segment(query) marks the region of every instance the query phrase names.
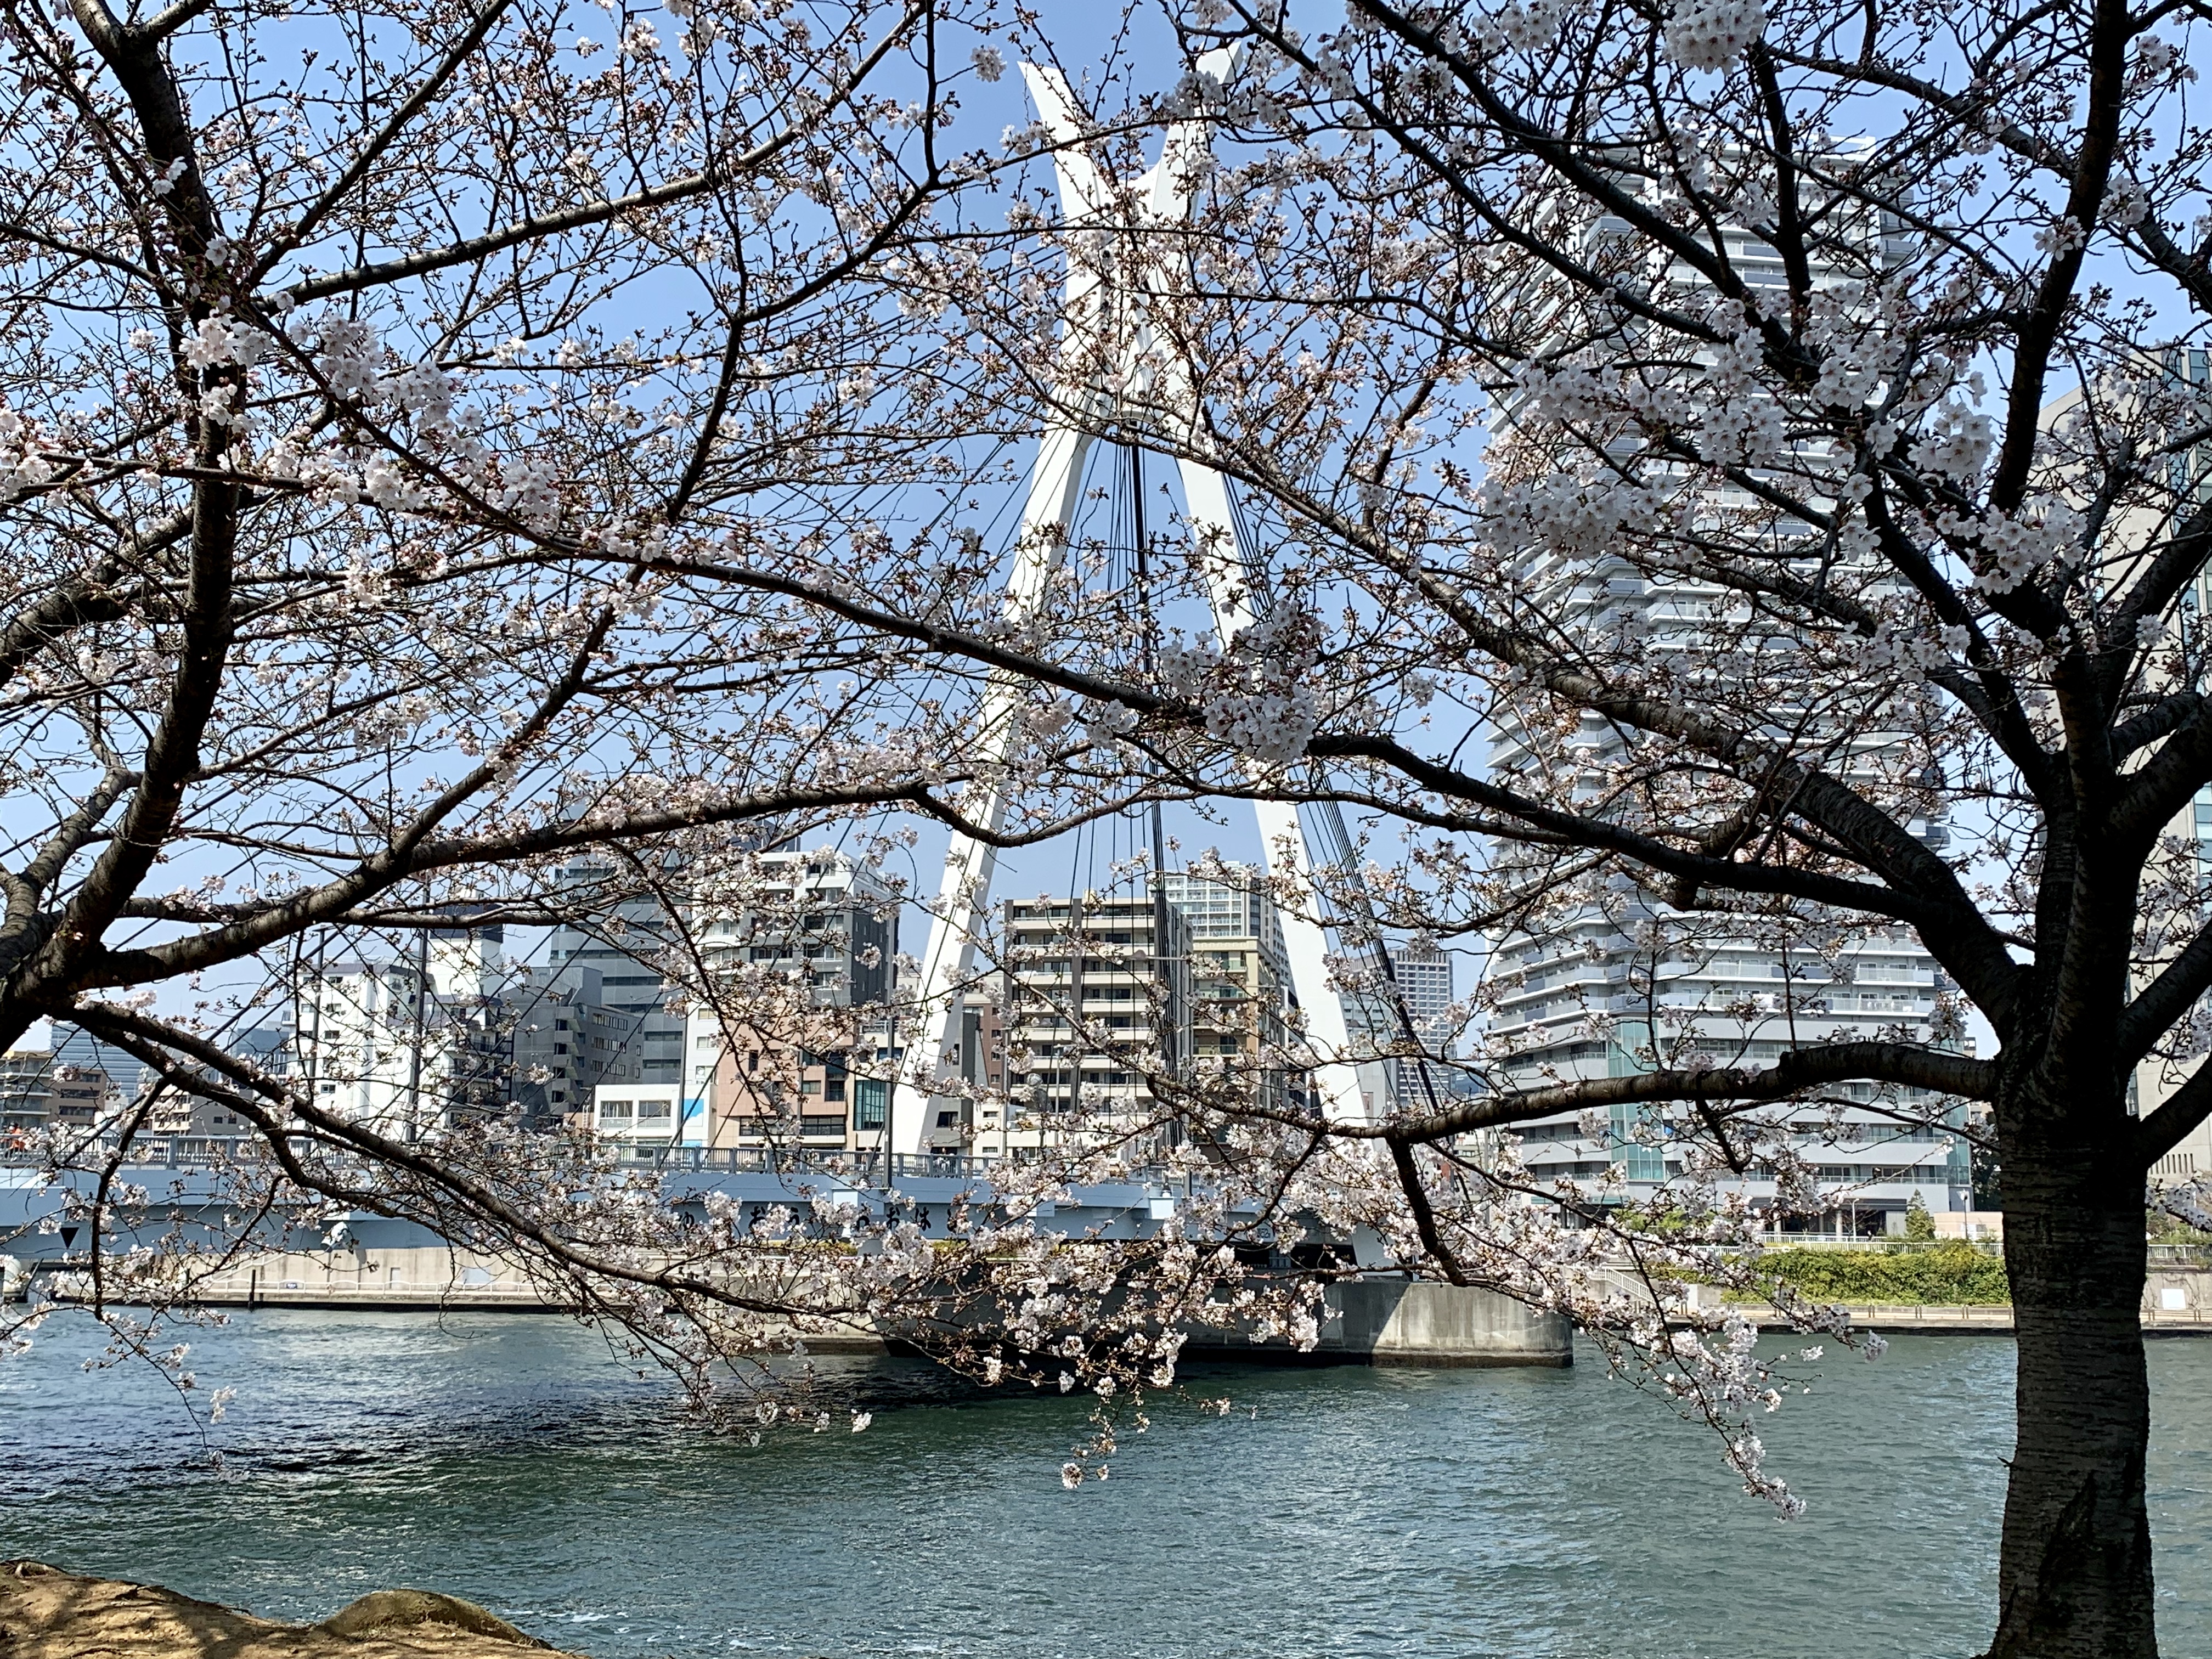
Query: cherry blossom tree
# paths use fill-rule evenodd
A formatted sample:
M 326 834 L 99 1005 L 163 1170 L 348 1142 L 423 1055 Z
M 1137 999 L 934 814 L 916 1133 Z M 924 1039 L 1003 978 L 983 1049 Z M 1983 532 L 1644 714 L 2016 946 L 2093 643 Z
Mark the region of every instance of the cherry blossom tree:
M 1161 368 L 1100 425 L 1230 473 L 1267 544 L 1270 631 L 1165 658 L 1158 676 L 1068 686 L 1122 711 L 1111 732 L 1188 790 L 1350 801 L 1372 816 L 1362 891 L 1340 888 L 1338 915 L 1443 938 L 1524 937 L 1597 915 L 1650 962 L 1695 955 L 1699 939 L 1759 935 L 1835 961 L 1847 941 L 1909 932 L 1942 965 L 1944 995 L 1872 1041 L 1836 1036 L 1821 988 L 1668 1013 L 1626 1037 L 1620 1002 L 1588 1001 L 1587 1036 L 1636 1049 L 1632 1075 L 1592 1077 L 1480 1042 L 1454 1096 L 1364 1127 L 1289 1117 L 1329 1145 L 1382 1141 L 1430 1272 L 1496 1283 L 1513 1159 L 1470 1139 L 1564 1113 L 1639 1109 L 1676 1176 L 1643 1217 L 1585 1188 L 1527 1194 L 1583 1214 L 1617 1255 L 1728 1229 L 1727 1180 L 1759 1170 L 1808 1209 L 1826 1202 L 1774 1131 L 1847 1098 L 1981 1141 L 2002 1165 L 2020 1366 L 1992 1655 L 2155 1652 L 2143 1469 L 2149 1415 L 2140 1326 L 2147 1172 L 2212 1111 L 2201 1000 L 2212 981 L 2207 883 L 2186 811 L 2212 777 L 2203 629 L 2212 242 L 2204 130 L 2186 101 L 2204 19 L 2187 3 L 1903 9 L 1771 3 L 1424 5 L 1356 0 L 1345 13 L 1206 0 L 1175 12 L 1199 71 L 1164 99 L 1097 107 L 1092 153 L 1133 161 L 1150 122 L 1198 116 L 1217 134 L 1196 212 L 1170 235 L 1064 232 L 1064 256 L 1121 272 Z M 1995 1054 L 1966 1046 L 1973 1012 L 1995 1032 Z M 1788 1033 L 1770 1064 L 1738 1037 Z
M 238 1171 L 240 1250 L 270 1216 L 370 1206 L 507 1251 L 711 1391 L 722 1361 L 769 1352 L 801 1320 L 905 1328 L 975 1376 L 1091 1390 L 1101 1413 L 1074 1482 L 1173 1379 L 1179 1330 L 1206 1321 L 1310 1343 L 1318 1283 L 1363 1260 L 1560 1309 L 1725 1438 L 1747 1487 L 1792 1511 L 1752 1428 L 1789 1380 L 1744 1309 L 1688 1296 L 1693 1281 L 1768 1291 L 1790 1326 L 1854 1341 L 1845 1320 L 1764 1281 L 1739 1176 L 1765 1171 L 1787 1209 L 1826 1204 L 1793 1127 L 1844 1100 L 1985 1142 L 2002 1163 L 2021 1370 L 1995 1654 L 2153 1653 L 2140 1304 L 2145 1171 L 2212 1109 L 2197 1005 L 2212 976 L 2202 868 L 2167 828 L 2212 775 L 2197 602 L 2208 532 L 2197 457 L 2212 435 L 2192 314 L 2212 307 L 2185 4 L 1872 12 L 1744 3 L 1352 9 L 1346 23 L 1213 0 L 1176 15 L 1193 51 L 1243 50 L 1159 99 L 1099 103 L 1081 144 L 1127 179 L 1164 120 L 1198 117 L 1217 135 L 1188 223 L 1134 231 L 1064 223 L 1022 163 L 1048 137 L 1018 124 L 986 155 L 950 147 L 963 88 L 1004 71 L 985 8 L 692 5 L 662 15 L 197 4 L 139 19 L 76 0 L 66 15 L 6 9 L 19 112 L 0 181 L 10 289 L 0 356 L 12 550 L 0 645 L 9 750 L 0 1036 L 73 1023 L 253 1123 L 269 1157 Z M 1636 1048 L 1629 1076 L 1550 1073 L 1495 1035 L 1425 1059 L 1449 1086 L 1360 1123 L 1263 1084 L 1335 1060 L 1305 1041 L 1200 1068 L 1103 1027 L 1084 1036 L 1152 1080 L 1148 1117 L 1101 1115 L 932 1236 L 897 1208 L 678 1212 L 585 1142 L 477 1122 L 412 1144 L 325 1110 L 154 994 L 255 964 L 278 988 L 305 933 L 573 917 L 560 868 L 589 851 L 647 890 L 671 866 L 730 908 L 758 897 L 743 836 L 902 810 L 1012 846 L 1155 799 L 1348 802 L 1367 816 L 1366 870 L 1276 884 L 1283 904 L 1328 907 L 1346 990 L 1377 992 L 1375 938 L 1530 936 L 1601 915 L 1653 963 L 1750 933 L 1834 963 L 1869 933 L 1910 930 L 1944 966 L 1946 995 L 1875 1042 L 1834 1040 L 1818 992 L 1665 1015 L 1655 971 L 1641 1037 L 1593 1003 L 1589 1036 Z M 1253 568 L 1208 525 L 1140 588 L 1085 589 L 1081 554 L 1019 623 L 997 614 L 976 438 L 1033 431 L 1045 412 L 1229 474 L 1269 550 Z M 1670 1164 L 1658 1200 L 1529 1175 L 1515 1127 L 1625 1106 Z M 1190 1200 L 1154 1237 L 1072 1248 L 1040 1219 L 1055 1195 L 1146 1160 L 1187 1179 Z M 1062 336 L 1054 296 L 1086 264 L 1144 336 L 1144 373 L 1124 373 L 1116 330 Z M 1014 759 L 979 769 L 966 738 L 987 687 L 1018 693 Z M 775 1018 L 773 988 L 731 987 L 696 941 L 691 989 L 738 1023 Z M 95 1146 L 95 1223 L 127 1158 L 138 1108 Z M 1778 1019 L 1793 1035 L 1770 1065 L 1711 1033 Z M 1226 584 L 1256 615 L 1224 642 L 1194 609 Z M 967 786 L 1020 787 L 1002 827 L 963 817 Z M 2172 1068 L 2170 1098 L 2130 1111 L 2142 1062 Z M 878 486 L 940 505 L 892 525 Z
M 756 1216 L 717 1194 L 686 1206 L 585 1134 L 530 1132 L 496 1109 L 430 1114 L 410 1132 L 334 1109 L 301 1075 L 232 1050 L 240 1024 L 289 1012 L 312 939 L 378 957 L 430 929 L 604 922 L 629 899 L 671 900 L 662 965 L 727 1019 L 813 1041 L 821 1017 L 787 988 L 714 971 L 705 915 L 762 909 L 758 846 L 902 811 L 959 827 L 975 702 L 991 672 L 1015 672 L 976 524 L 1001 479 L 1010 361 L 967 314 L 988 293 L 1045 321 L 1054 307 L 964 196 L 989 197 L 1002 148 L 957 148 L 963 98 L 1006 72 L 989 4 L 674 4 L 659 12 L 492 0 L 475 9 L 191 0 L 144 15 L 85 4 L 2 12 L 14 115 L 0 158 L 0 253 L 11 270 L 0 342 L 0 463 L 11 556 L 0 581 L 0 719 L 7 724 L 0 1036 L 11 1048 L 43 1021 L 133 1056 L 151 1081 L 112 1115 L 7 1149 L 49 1171 L 88 1234 L 72 1287 L 116 1345 L 191 1386 L 185 1349 L 158 1336 L 216 1273 L 361 1211 L 420 1220 L 459 1247 L 494 1249 L 712 1397 L 817 1328 L 900 1329 L 987 1380 L 1164 1387 L 1185 1326 L 1206 1318 L 1311 1340 L 1310 1288 L 1246 1285 L 1243 1258 L 1218 1238 L 1071 1258 L 1033 1217 L 1066 1172 L 1042 1168 L 926 1225 L 894 1192 L 868 1208 L 803 1200 Z M 129 1175 L 155 1112 L 181 1094 L 228 1108 L 258 1146 L 219 1169 L 218 1202 L 187 1225 Z M 999 836 L 1010 845 L 1112 805 L 1134 786 L 1113 769 L 1083 766 Z M 9 1346 L 55 1311 L 50 1285 L 4 1314 Z M 785 1393 L 747 1406 L 768 1424 L 822 1425 Z
M 547 1242 L 548 1154 L 491 1121 L 428 1151 L 349 1120 L 226 1048 L 225 1022 L 283 1009 L 305 937 L 404 937 L 454 915 L 543 922 L 584 916 L 600 901 L 560 873 L 580 853 L 641 869 L 860 805 L 935 809 L 959 773 L 946 726 L 903 690 L 912 659 L 795 597 L 910 568 L 957 587 L 966 542 L 910 559 L 872 515 L 884 490 L 912 484 L 950 508 L 975 471 L 944 434 L 990 430 L 977 368 L 948 309 L 963 265 L 944 206 L 985 164 L 951 148 L 963 88 L 1001 73 L 988 6 L 744 4 L 653 13 L 521 3 L 328 9 L 191 0 L 148 16 L 87 4 L 5 12 L 10 135 L 0 156 L 0 252 L 10 271 L 0 364 L 9 558 L 0 585 L 0 717 L 8 728 L 0 1034 L 12 1047 L 38 1021 L 87 1030 L 148 1065 L 164 1085 L 51 1158 L 99 1172 L 94 1261 L 110 1219 L 100 1206 L 165 1089 L 227 1100 L 272 1151 L 242 1201 L 371 1206 Z M 546 1259 L 618 1266 L 568 1225 Z M 95 1299 L 130 1289 L 119 1263 Z
M 817 773 L 791 733 L 830 741 L 838 705 L 809 682 L 852 665 L 848 646 L 789 615 L 779 593 L 836 553 L 848 577 L 885 550 L 853 481 L 946 477 L 945 424 L 964 424 L 963 368 L 867 272 L 930 244 L 937 204 L 975 165 L 945 149 L 957 99 L 935 40 L 957 21 L 931 7 L 669 14 L 660 22 L 497 3 L 471 14 L 185 5 L 143 21 L 83 9 L 13 14 L 6 44 L 19 85 L 3 189 L 12 296 L 3 338 L 11 546 L 5 631 L 11 849 L 0 1019 L 11 1040 L 37 1018 L 74 1019 L 85 1000 L 246 961 L 311 927 L 386 911 L 394 922 L 568 850 L 884 793 L 882 769 Z M 653 568 L 674 535 L 733 550 L 765 584 L 684 585 Z M 736 760 L 710 742 L 742 718 L 757 739 Z M 187 885 L 155 891 L 159 866 L 179 866 Z

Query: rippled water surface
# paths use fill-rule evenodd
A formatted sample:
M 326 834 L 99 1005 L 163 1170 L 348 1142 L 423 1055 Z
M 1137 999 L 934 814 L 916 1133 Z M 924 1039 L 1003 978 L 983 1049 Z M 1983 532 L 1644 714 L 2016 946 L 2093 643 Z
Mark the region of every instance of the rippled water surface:
M 278 1617 L 319 1618 L 368 1588 L 414 1583 L 479 1599 L 540 1635 L 605 1659 L 730 1655 L 1036 1659 L 1332 1659 L 1403 1655 L 1450 1659 L 1772 1659 L 1972 1655 L 1986 1632 L 2012 1372 L 2008 1342 L 1971 1336 L 1900 1339 L 1878 1364 L 1837 1358 L 1768 1425 L 1775 1465 L 1814 1499 L 1809 1518 L 1785 1527 L 1735 1491 L 1707 1437 L 1586 1361 L 1571 1371 L 1259 1370 L 1199 1374 L 1194 1385 L 1238 1402 L 1226 1419 L 1162 1402 L 1149 1435 L 1125 1440 L 1108 1484 L 1064 1492 L 1056 1469 L 1084 1422 L 1079 1401 L 1032 1396 L 887 1408 L 871 1429 L 747 1445 L 684 1427 L 663 1384 L 629 1375 L 595 1338 L 553 1318 L 261 1312 L 194 1340 L 202 1387 L 239 1386 L 214 1470 L 160 1385 L 139 1370 L 85 1374 L 88 1342 L 59 1326 L 31 1357 L 0 1369 L 0 1553 L 162 1583 Z M 2212 1656 L 2212 1341 L 2164 1340 L 2150 1349 L 2157 1425 L 2150 1470 L 2166 1652 Z

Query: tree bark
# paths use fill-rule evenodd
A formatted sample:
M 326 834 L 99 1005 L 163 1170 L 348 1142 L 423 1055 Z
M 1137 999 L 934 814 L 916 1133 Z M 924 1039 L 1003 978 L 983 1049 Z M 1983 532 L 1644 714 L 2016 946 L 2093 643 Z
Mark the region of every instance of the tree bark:
M 2155 1659 L 2153 1568 L 2145 1487 L 2149 1400 L 2140 1316 L 2147 1257 L 2141 1174 L 2110 1144 L 2011 1152 L 2005 1160 L 2005 1251 L 2017 1332 L 2016 1444 L 2009 1476 L 1999 1565 L 1999 1621 L 1987 1659 Z

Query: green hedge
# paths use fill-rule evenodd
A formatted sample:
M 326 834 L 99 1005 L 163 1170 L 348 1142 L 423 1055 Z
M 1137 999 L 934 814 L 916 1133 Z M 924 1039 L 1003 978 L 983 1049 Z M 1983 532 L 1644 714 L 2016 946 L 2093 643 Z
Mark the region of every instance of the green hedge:
M 1854 1304 L 2002 1305 L 2011 1301 L 2003 1261 L 1964 1241 L 1955 1240 L 1909 1250 L 1771 1249 L 1761 1255 L 1760 1266 L 1806 1296 L 1820 1301 Z

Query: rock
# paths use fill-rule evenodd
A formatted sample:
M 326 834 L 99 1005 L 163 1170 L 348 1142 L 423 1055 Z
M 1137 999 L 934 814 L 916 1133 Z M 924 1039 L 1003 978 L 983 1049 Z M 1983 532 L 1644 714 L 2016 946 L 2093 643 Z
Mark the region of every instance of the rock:
M 550 1644 L 528 1635 L 474 1603 L 441 1593 L 404 1588 L 375 1591 L 359 1598 L 314 1628 L 349 1638 L 428 1625 L 442 1626 L 521 1647 L 550 1650 Z
M 392 1589 L 364 1595 L 319 1626 L 288 1626 L 157 1587 L 75 1575 L 33 1560 L 0 1561 L 0 1659 L 518 1659 L 556 1651 L 473 1603 L 430 1591 Z

